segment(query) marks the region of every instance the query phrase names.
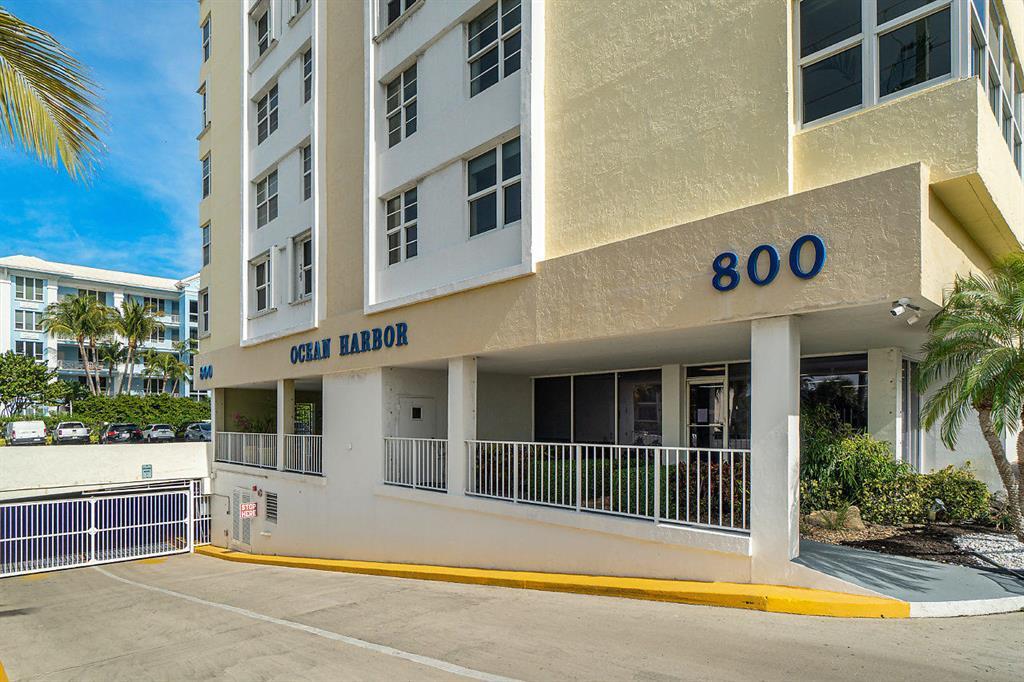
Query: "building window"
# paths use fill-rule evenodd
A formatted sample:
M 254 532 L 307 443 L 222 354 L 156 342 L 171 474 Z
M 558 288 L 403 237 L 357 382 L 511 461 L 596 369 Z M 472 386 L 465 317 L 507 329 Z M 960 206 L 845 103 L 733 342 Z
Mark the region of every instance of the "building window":
M 210 333 L 210 299 L 208 289 L 202 289 L 198 295 L 198 311 L 199 315 L 198 324 L 200 334 L 206 334 Z
M 189 323 L 198 325 L 199 313 L 198 300 L 190 300 L 189 303 Z M 195 339 L 195 333 L 190 331 L 190 337 Z
M 201 112 L 202 116 L 201 123 L 201 130 L 205 130 L 209 123 L 207 109 L 207 94 L 206 83 L 204 82 L 199 90 L 199 92 L 201 99 Z
M 17 354 L 32 358 L 38 361 L 43 361 L 43 342 L 39 341 L 33 341 L 17 340 L 15 343 L 15 351 Z
M 384 27 L 390 25 L 403 15 L 417 0 L 384 0 L 383 15 L 384 21 Z
M 164 312 L 164 299 L 153 297 L 143 297 L 143 305 L 155 313 L 160 314 Z
M 153 329 L 149 337 L 149 341 L 153 343 L 163 343 L 166 339 L 166 331 L 163 325 L 159 325 L 159 326 Z
M 254 289 L 254 311 L 258 313 L 268 310 L 271 306 L 271 265 L 269 255 L 265 255 L 252 263 L 252 270 Z
M 990 106 L 1019 172 L 1022 168 L 1021 141 L 1024 137 L 1024 127 L 1022 123 L 1022 78 L 1018 65 L 1013 58 L 1009 46 L 1009 31 L 1003 22 L 995 5 L 979 0 L 974 0 L 969 4 L 971 47 L 971 75 L 978 77 L 988 93 Z
M 303 103 L 311 101 L 313 86 L 313 67 L 312 50 L 310 49 L 304 52 L 302 56 L 303 90 Z
M 403 139 L 415 133 L 417 126 L 417 66 L 414 64 L 386 85 L 386 117 L 389 147 L 393 147 Z
M 278 191 L 277 172 L 275 169 L 263 179 L 257 182 L 256 202 L 257 228 L 263 227 L 278 216 Z
M 802 358 L 801 363 L 801 408 L 815 408 L 828 411 L 841 421 L 860 431 L 867 429 L 868 371 L 866 354 Z
M 211 41 L 211 19 L 209 16 L 202 25 L 202 44 L 203 60 L 204 62 L 208 61 L 210 57 Z
M 414 187 L 387 200 L 385 204 L 386 210 L 386 233 L 388 266 L 393 265 L 416 256 L 418 252 L 418 230 L 417 226 L 418 210 L 418 189 Z
M 312 297 L 314 283 L 313 266 L 313 242 L 310 233 L 295 239 L 294 247 L 296 280 L 295 281 L 295 299 L 300 301 Z
M 270 48 L 270 16 L 269 9 L 265 8 L 255 21 L 255 29 L 257 49 L 257 56 L 261 56 Z
M 81 296 L 91 298 L 102 304 L 106 304 L 106 293 L 97 290 L 85 289 L 78 289 L 78 295 Z
M 474 96 L 498 82 L 499 78 L 508 76 L 518 71 L 521 64 L 521 0 L 503 0 L 496 3 L 479 15 L 469 23 L 467 35 L 468 41 L 467 58 L 470 68 L 470 96 Z
M 262 143 L 271 134 L 276 131 L 278 124 L 278 87 L 276 83 L 263 97 L 258 100 L 257 107 L 257 144 Z
M 471 237 L 520 220 L 522 215 L 520 138 L 517 137 L 473 159 L 468 162 L 468 195 Z
M 41 311 L 21 310 L 15 310 L 15 321 L 14 330 L 39 332 L 43 330 L 42 322 L 43 314 Z
M 311 198 L 312 192 L 312 185 L 313 173 L 311 145 L 306 145 L 301 149 L 303 201 Z
M 210 264 L 211 249 L 211 227 L 210 223 L 204 224 L 201 229 L 202 237 L 202 263 L 204 266 Z
M 44 280 L 36 278 L 17 276 L 15 278 L 15 295 L 16 299 L 29 301 L 42 302 L 44 299 Z
M 807 123 L 875 103 L 882 98 L 948 77 L 952 70 L 952 15 L 949 1 L 926 2 L 922 0 L 800 0 L 799 7 L 801 121 Z
M 202 160 L 202 197 L 205 198 L 209 196 L 211 189 L 211 155 L 207 154 Z
M 921 397 L 917 389 L 918 369 L 918 363 L 908 360 L 903 360 L 902 383 L 902 438 L 902 446 L 901 459 L 917 471 L 921 471 L 922 466 L 921 451 L 921 442 L 922 436 L 920 419 L 921 415 Z
M 297 15 L 310 5 L 311 0 L 294 0 L 293 7 L 293 15 Z

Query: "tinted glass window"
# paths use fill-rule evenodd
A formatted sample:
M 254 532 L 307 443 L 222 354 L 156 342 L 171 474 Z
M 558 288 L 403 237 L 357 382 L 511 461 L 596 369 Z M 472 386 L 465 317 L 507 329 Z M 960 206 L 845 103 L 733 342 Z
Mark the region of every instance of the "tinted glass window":
M 554 378 L 539 378 L 534 381 L 534 439 L 539 442 L 569 442 L 571 435 L 571 377 L 556 377 Z
M 867 429 L 867 392 L 868 382 L 866 354 L 854 355 L 806 358 L 801 361 L 801 405 L 803 409 L 816 406 L 824 406 L 833 412 L 837 418 L 858 429 Z
M 574 384 L 573 418 L 574 422 L 574 442 L 605 444 L 615 443 L 615 377 L 613 373 L 593 375 L 581 375 L 573 378 Z
M 801 56 L 807 56 L 858 34 L 861 30 L 861 0 L 803 0 L 800 4 L 800 28 Z
M 859 105 L 862 100 L 862 68 L 861 47 L 858 46 L 814 63 L 803 68 L 803 122 L 809 122 Z
M 934 0 L 877 0 L 877 24 L 882 24 L 931 3 Z
M 947 9 L 887 33 L 879 37 L 879 95 L 883 96 L 950 73 L 951 63 L 950 40 L 950 13 Z

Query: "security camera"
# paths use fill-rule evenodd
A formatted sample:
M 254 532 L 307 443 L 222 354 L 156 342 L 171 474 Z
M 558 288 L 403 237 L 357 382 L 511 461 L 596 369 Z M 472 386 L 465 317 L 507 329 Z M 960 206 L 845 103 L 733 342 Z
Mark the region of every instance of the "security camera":
M 905 306 L 898 303 L 891 308 L 890 313 L 894 318 L 900 317 L 906 310 Z

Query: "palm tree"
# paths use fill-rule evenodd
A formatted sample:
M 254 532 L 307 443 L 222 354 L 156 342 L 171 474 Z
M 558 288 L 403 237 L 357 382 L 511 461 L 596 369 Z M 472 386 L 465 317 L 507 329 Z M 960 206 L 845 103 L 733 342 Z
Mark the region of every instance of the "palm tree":
M 151 337 L 154 332 L 158 332 L 165 327 L 158 320 L 154 309 L 131 297 L 125 297 L 119 310 L 114 311 L 114 325 L 117 333 L 124 337 L 126 344 L 125 372 L 122 376 L 122 381 L 118 393 L 128 390 L 130 392 L 134 374 L 135 357 L 140 344 Z
M 1006 490 L 1011 525 L 1018 538 L 1024 541 L 1024 495 L 1021 466 L 1024 461 L 1024 432 L 1020 429 L 1024 414 L 1024 254 L 1017 254 L 997 263 L 988 277 L 973 274 L 956 278 L 952 290 L 946 294 L 943 308 L 929 324 L 929 338 L 924 347 L 926 356 L 920 367 L 919 385 L 922 390 L 937 382 L 946 381 L 926 403 L 923 412 L 923 423 L 927 428 L 941 421 L 940 436 L 949 448 L 955 447 L 958 435 L 973 410 Z M 1015 431 L 1017 435 L 1017 463 L 1008 462 L 1002 436 Z
M 144 354 L 144 373 L 150 380 L 157 377 L 161 378 L 161 393 L 166 391 L 168 381 L 179 378 L 181 374 L 179 367 L 183 367 L 186 374 L 188 368 L 174 355 L 170 353 L 157 351 L 149 348 Z
M 102 113 L 96 102 L 96 85 L 86 76 L 83 66 L 50 34 L 19 19 L 0 6 L 0 140 L 17 143 L 41 161 L 53 167 L 63 166 L 72 178 L 88 175 L 102 146 L 98 134 Z
M 190 380 L 191 376 L 190 371 L 190 367 L 178 357 L 168 354 L 166 364 L 167 378 L 173 382 L 171 393 L 177 395 L 181 380 Z
M 43 329 L 57 337 L 75 340 L 83 360 L 87 381 L 90 391 L 93 395 L 99 395 L 98 368 L 94 376 L 92 359 L 96 358 L 94 352 L 90 355 L 89 350 L 95 351 L 95 345 L 99 339 L 106 337 L 109 331 L 109 318 L 106 307 L 99 303 L 94 297 L 78 295 L 69 296 L 48 305 L 42 320 Z
M 127 353 L 127 347 L 118 340 L 113 340 L 102 344 L 99 348 L 99 360 L 105 365 L 108 380 L 107 385 L 107 395 L 112 394 L 114 389 L 114 372 L 116 367 L 125 360 Z

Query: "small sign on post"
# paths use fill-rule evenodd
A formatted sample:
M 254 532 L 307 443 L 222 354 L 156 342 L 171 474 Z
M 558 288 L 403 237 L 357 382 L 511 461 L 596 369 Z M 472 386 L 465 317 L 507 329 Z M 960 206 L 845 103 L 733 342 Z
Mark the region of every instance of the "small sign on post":
M 141 467 L 141 475 L 143 479 L 152 479 L 153 475 L 153 469 L 151 464 L 143 464 Z
M 257 502 L 248 502 L 246 503 L 240 503 L 240 518 L 256 518 L 257 514 Z

